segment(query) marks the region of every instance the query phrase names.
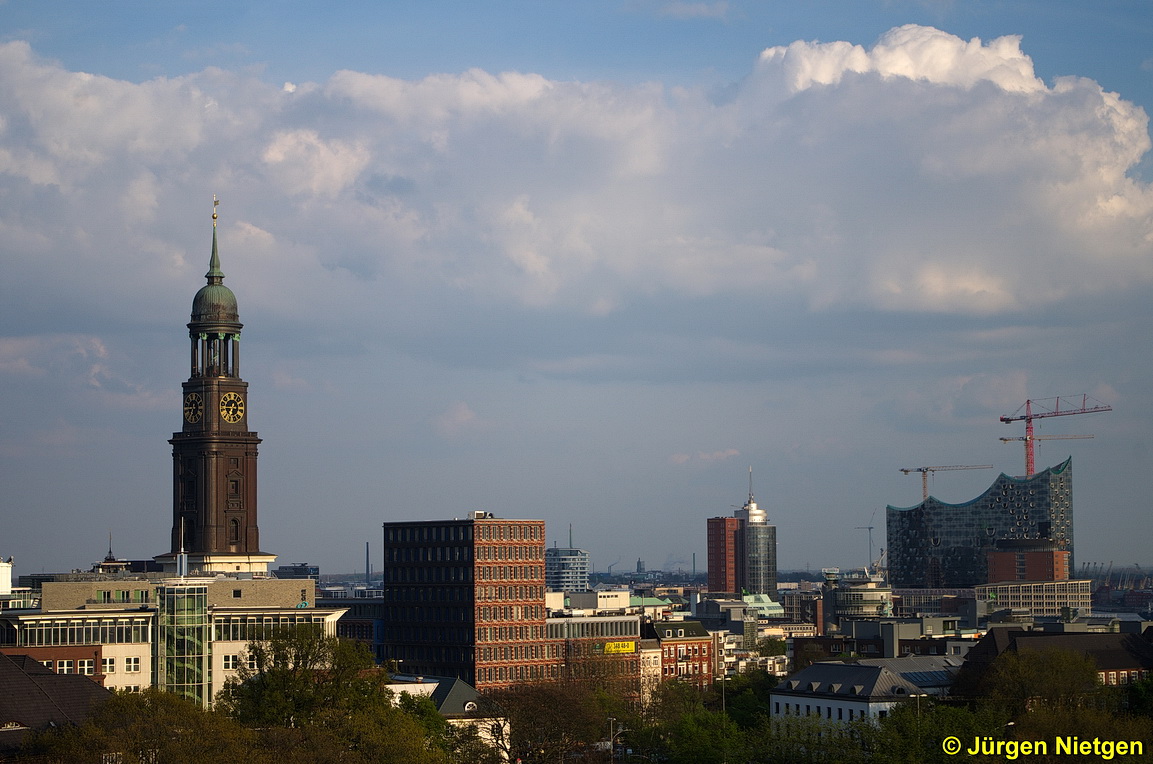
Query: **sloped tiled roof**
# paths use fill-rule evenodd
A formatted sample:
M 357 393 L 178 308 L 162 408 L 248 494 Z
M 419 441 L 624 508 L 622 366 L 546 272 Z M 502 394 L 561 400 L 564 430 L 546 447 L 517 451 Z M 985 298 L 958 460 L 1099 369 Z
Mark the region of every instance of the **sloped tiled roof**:
M 951 686 L 964 660 L 954 656 L 909 655 L 893 658 L 861 659 L 858 664 L 883 667 L 892 671 L 911 683 L 922 689 L 934 689 L 941 690 Z
M 479 695 L 478 691 L 470 685 L 457 677 L 438 678 L 438 684 L 430 696 L 440 713 L 445 716 L 465 716 L 472 715 L 478 710 L 477 706 Z
M 111 692 L 82 674 L 57 674 L 28 656 L 0 654 L 0 728 L 8 728 L 0 738 L 0 747 L 18 745 L 24 729 L 42 729 L 47 727 L 82 723 L 94 707 L 111 697 Z
M 651 627 L 657 638 L 662 640 L 679 639 L 699 639 L 711 637 L 708 631 L 699 621 L 671 621 L 653 623 Z
M 1087 655 L 1093 659 L 1098 669 L 1103 671 L 1138 668 L 1153 670 L 1153 646 L 1139 635 L 1130 633 L 1050 633 L 1025 631 L 1014 633 L 1015 650 L 1033 650 L 1054 649 L 1075 652 Z
M 910 697 L 921 693 L 921 689 L 886 667 L 831 661 L 815 663 L 782 681 L 772 692 L 781 694 L 830 697 L 860 700 L 875 700 Z

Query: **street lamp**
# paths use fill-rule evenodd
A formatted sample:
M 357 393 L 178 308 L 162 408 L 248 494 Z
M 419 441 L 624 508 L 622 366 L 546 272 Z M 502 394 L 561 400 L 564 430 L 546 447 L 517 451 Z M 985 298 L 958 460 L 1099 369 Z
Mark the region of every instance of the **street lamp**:
M 615 762 L 616 761 L 615 752 L 615 738 L 627 730 L 623 725 L 617 727 L 614 733 L 614 725 L 617 720 L 613 717 L 609 717 L 609 740 L 608 738 L 610 757 L 610 763 Z
M 917 698 L 917 713 L 919 719 L 921 715 L 921 698 L 926 698 L 930 695 L 923 693 L 920 694 L 914 694 L 909 697 Z

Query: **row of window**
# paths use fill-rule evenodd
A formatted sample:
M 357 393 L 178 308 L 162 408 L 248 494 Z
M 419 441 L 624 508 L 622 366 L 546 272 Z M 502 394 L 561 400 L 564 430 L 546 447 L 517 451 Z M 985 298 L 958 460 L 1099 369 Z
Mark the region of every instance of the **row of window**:
M 467 542 L 473 540 L 473 526 L 469 524 L 451 525 L 427 525 L 395 526 L 385 524 L 385 539 L 387 543 L 442 542 L 462 541 Z M 544 535 L 543 522 L 531 522 L 527 523 L 479 523 L 476 527 L 476 540 L 493 541 L 543 541 Z
M 438 542 L 451 541 L 472 541 L 472 528 L 468 525 L 453 525 L 449 526 L 437 525 L 423 525 L 419 526 L 385 527 L 385 541 L 392 543 L 405 542 L 434 541 Z
M 665 666 L 662 671 L 663 675 L 668 676 L 686 676 L 692 674 L 708 673 L 708 668 L 699 663 L 686 663 L 681 664 Z
M 627 637 L 640 638 L 640 623 L 638 619 L 622 619 L 604 620 L 585 618 L 551 619 L 547 624 L 549 639 L 558 639 L 612 637 Z
M 546 657 L 546 653 L 552 653 L 549 658 L 556 657 L 557 646 L 553 645 L 529 644 L 523 645 L 506 645 L 483 648 L 480 652 L 480 659 L 485 662 L 521 660 L 538 660 Z
M 478 684 L 509 682 L 534 681 L 549 679 L 554 680 L 560 678 L 562 666 L 556 663 L 536 664 L 509 666 L 487 667 L 477 667 L 476 676 Z
M 95 675 L 95 659 L 60 659 L 42 661 L 43 665 L 59 674 L 80 674 L 90 676 Z M 117 669 L 117 659 L 113 657 L 106 657 L 101 659 L 101 670 L 103 674 L 115 674 Z M 124 673 L 140 673 L 140 657 L 125 657 L 124 662 Z
M 303 615 L 273 617 L 269 616 L 258 617 L 254 616 L 216 616 L 213 620 L 214 641 L 256 641 L 268 639 L 275 631 L 285 627 L 302 624 L 323 624 L 324 620 L 323 616 Z
M 394 602 L 472 602 L 473 591 L 471 586 L 449 586 L 439 587 L 423 586 L 419 587 L 398 586 L 389 587 L 382 591 L 382 598 Z
M 477 621 L 482 622 L 496 621 L 500 622 L 530 620 L 540 620 L 544 618 L 544 608 L 540 605 L 529 605 L 525 606 L 513 605 L 505 606 L 484 606 L 477 609 Z
M 710 651 L 707 644 L 694 644 L 690 645 L 667 645 L 663 647 L 663 653 L 664 657 L 670 659 L 675 658 L 680 659 L 688 657 L 707 657 Z
M 505 566 L 478 566 L 477 575 L 477 580 L 541 580 L 544 574 L 541 566 Z
M 1099 680 L 1103 684 L 1114 686 L 1120 684 L 1124 685 L 1137 682 L 1148 677 L 1153 676 L 1153 671 L 1143 670 L 1124 670 L 1118 671 L 1099 672 Z
M 141 603 L 147 603 L 150 599 L 150 591 L 146 589 L 137 589 L 133 590 L 97 590 L 96 595 L 96 601 L 99 603 L 111 603 L 115 602 L 126 603 L 130 602 Z
M 802 715 L 800 703 L 791 704 L 786 702 L 782 705 L 779 701 L 774 701 L 774 715 L 798 716 Z M 814 706 L 805 703 L 803 716 L 814 715 L 814 708 L 816 717 L 821 717 L 823 710 L 826 720 L 833 720 L 833 706 Z M 852 721 L 858 718 L 865 718 L 868 713 L 864 710 L 859 711 L 849 708 L 847 716 L 847 721 Z M 836 720 L 841 721 L 846 721 L 845 708 L 836 707 Z M 880 710 L 878 714 L 879 718 L 885 718 L 887 710 Z
M 544 627 L 537 625 L 522 626 L 481 627 L 477 629 L 477 642 L 498 642 L 518 640 L 538 640 L 543 639 Z
M 529 586 L 478 586 L 476 590 L 476 597 L 477 601 L 488 600 L 506 601 L 511 600 L 544 600 L 544 586 Z
M 472 581 L 472 566 L 426 566 L 413 565 L 409 566 L 386 566 L 385 577 L 387 583 L 463 583 Z
M 493 540 L 502 541 L 506 540 L 515 541 L 532 540 L 541 542 L 544 538 L 544 523 L 528 524 L 483 524 L 478 527 L 478 540 L 488 541 Z
M 151 627 L 149 618 L 126 619 L 106 619 L 68 620 L 31 620 L 22 622 L 15 637 L 18 646 L 56 646 L 67 645 L 144 643 L 151 642 Z
M 471 561 L 471 548 L 463 545 L 455 545 L 453 546 L 412 547 L 387 547 L 386 552 L 386 561 L 393 563 L 469 561 Z
M 514 545 L 510 546 L 502 545 L 478 545 L 476 551 L 476 557 L 478 561 L 507 561 L 542 560 L 542 547 L 536 546 Z
M 240 668 L 241 654 L 225 654 L 223 657 L 223 669 L 227 671 L 234 671 Z M 245 654 L 245 662 L 248 670 L 255 671 L 257 667 L 255 657 L 251 655 Z

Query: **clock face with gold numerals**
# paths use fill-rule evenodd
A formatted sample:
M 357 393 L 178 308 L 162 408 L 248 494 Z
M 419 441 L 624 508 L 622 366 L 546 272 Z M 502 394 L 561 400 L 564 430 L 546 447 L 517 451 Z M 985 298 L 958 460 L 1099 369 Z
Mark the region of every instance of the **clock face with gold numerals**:
M 227 422 L 234 424 L 238 422 L 244 417 L 245 407 L 244 400 L 240 394 L 234 392 L 230 392 L 225 394 L 221 397 L 220 404 L 220 414 L 222 419 Z
M 184 417 L 188 423 L 196 423 L 200 421 L 203 413 L 203 401 L 202 396 L 198 393 L 189 393 L 184 400 Z

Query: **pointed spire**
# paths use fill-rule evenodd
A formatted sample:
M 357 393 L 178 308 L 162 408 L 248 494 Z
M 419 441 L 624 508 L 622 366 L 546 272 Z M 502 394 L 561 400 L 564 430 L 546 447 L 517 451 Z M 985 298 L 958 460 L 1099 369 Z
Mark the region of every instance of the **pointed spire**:
M 220 268 L 220 264 L 217 243 L 217 216 L 216 207 L 220 204 L 217 198 L 214 194 L 212 219 L 213 223 L 213 232 L 212 247 L 209 271 L 205 275 L 208 284 L 219 284 L 223 282 L 224 275 Z

